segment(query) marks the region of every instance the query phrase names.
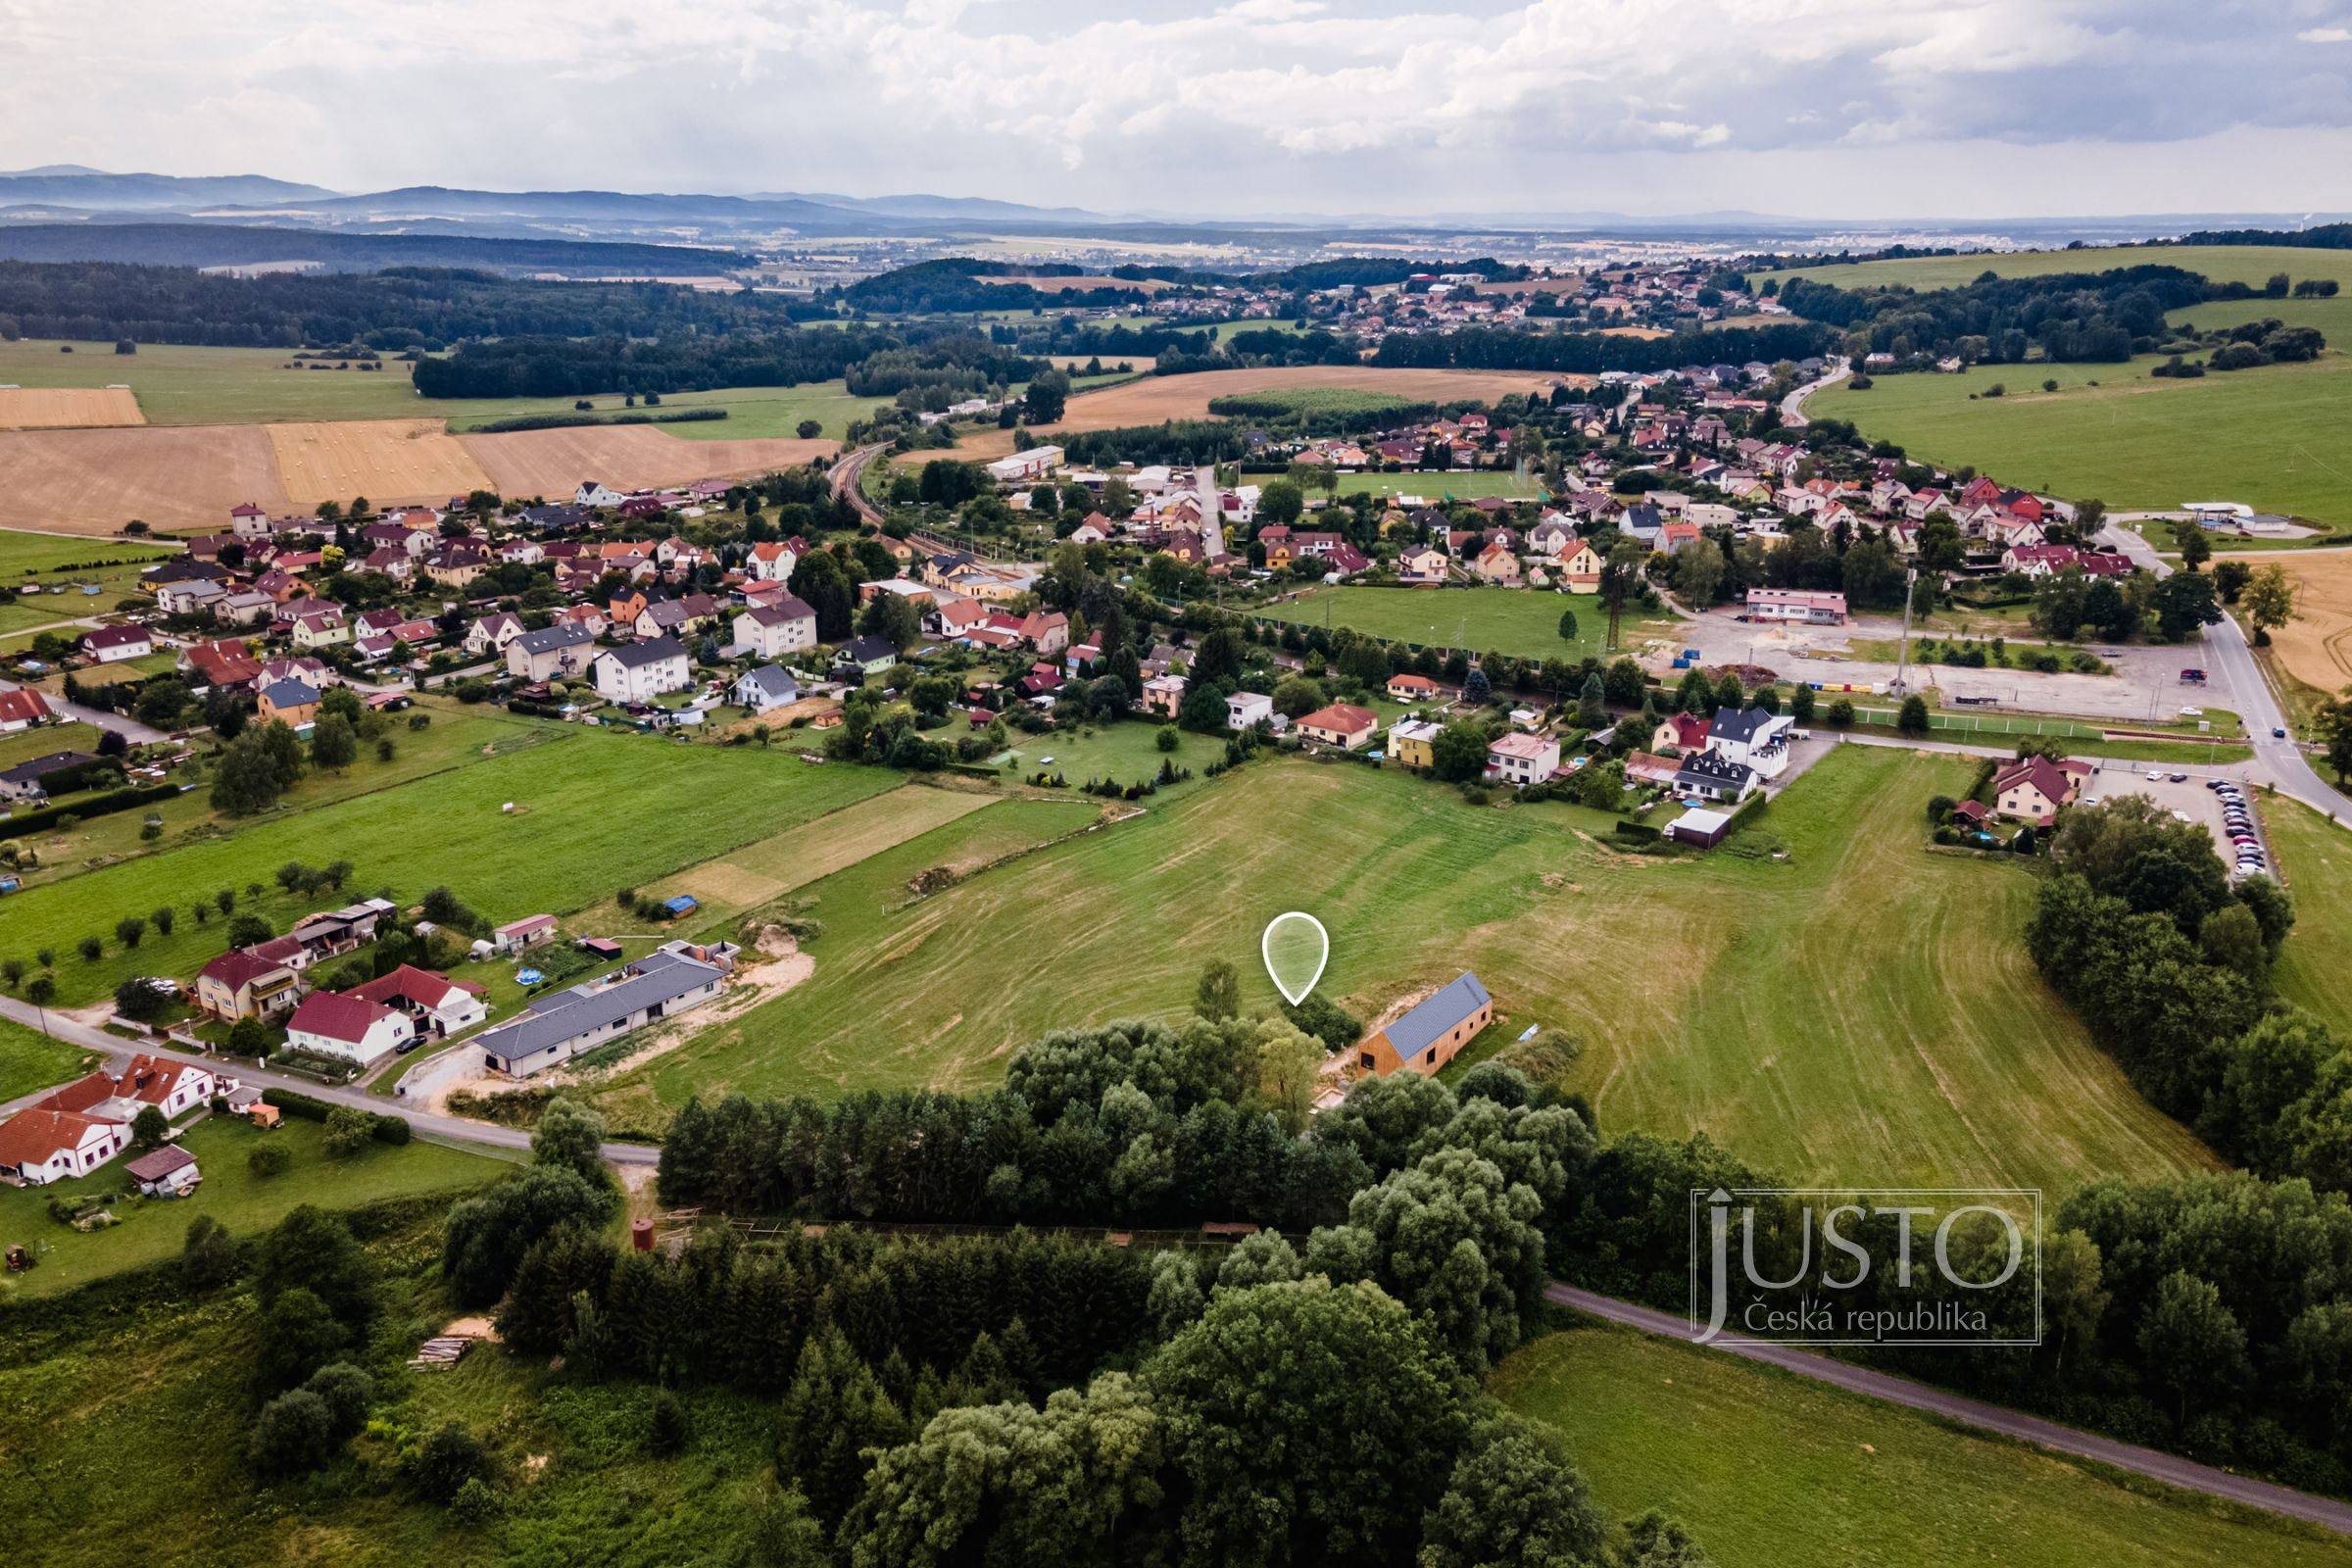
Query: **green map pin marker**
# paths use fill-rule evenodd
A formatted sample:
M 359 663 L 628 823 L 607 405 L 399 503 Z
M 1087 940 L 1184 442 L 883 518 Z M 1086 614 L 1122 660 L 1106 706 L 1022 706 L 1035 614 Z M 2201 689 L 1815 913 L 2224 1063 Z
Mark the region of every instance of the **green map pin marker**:
M 1328 932 L 1314 916 L 1294 910 L 1280 915 L 1267 925 L 1261 938 L 1261 953 L 1269 974 L 1280 993 L 1296 1007 L 1317 985 L 1329 957 Z

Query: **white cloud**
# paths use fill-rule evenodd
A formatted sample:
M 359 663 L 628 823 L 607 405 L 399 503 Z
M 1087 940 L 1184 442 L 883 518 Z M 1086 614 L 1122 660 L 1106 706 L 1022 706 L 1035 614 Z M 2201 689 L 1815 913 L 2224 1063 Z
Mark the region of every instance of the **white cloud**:
M 2331 51 L 2281 78 L 2276 62 L 2289 43 L 2352 42 L 2352 30 L 2238 0 L 426 0 L 390 8 L 374 0 L 0 1 L 0 167 L 73 160 L 181 172 L 265 172 L 355 189 L 419 182 L 692 189 L 946 189 L 1134 209 L 1231 203 L 1260 211 L 1359 209 L 1367 201 L 1529 208 L 1562 186 L 1670 198 L 1679 178 L 1699 204 L 1770 205 L 1858 148 L 1882 159 L 1954 145 L 2141 147 L 2152 171 L 2166 146 L 2254 125 L 2314 132 L 2352 124 L 2352 82 Z M 2299 207 L 2352 205 L 2341 164 L 2298 159 Z M 2225 180 L 2208 193 L 2181 188 L 2167 206 L 2242 207 L 2243 187 Z M 1776 161 L 1743 192 L 1732 181 L 1738 154 Z

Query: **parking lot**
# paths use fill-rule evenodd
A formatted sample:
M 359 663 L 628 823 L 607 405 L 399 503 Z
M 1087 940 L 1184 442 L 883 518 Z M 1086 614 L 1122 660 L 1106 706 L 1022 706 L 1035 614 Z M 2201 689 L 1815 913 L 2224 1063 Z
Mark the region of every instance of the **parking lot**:
M 2082 786 L 2083 802 L 2107 801 L 2133 794 L 2146 795 L 2163 808 L 2207 828 L 2226 866 L 2235 867 L 2237 852 L 2228 833 L 2224 801 L 2218 792 L 2207 787 L 2209 778 L 2230 776 L 2229 770 L 2167 768 L 2158 770 L 2160 776 L 2151 776 L 2150 764 L 2108 762 Z M 2232 778 L 2243 792 L 2253 834 L 2262 842 L 2262 852 L 2267 864 L 2270 850 L 2261 826 L 2255 791 Z

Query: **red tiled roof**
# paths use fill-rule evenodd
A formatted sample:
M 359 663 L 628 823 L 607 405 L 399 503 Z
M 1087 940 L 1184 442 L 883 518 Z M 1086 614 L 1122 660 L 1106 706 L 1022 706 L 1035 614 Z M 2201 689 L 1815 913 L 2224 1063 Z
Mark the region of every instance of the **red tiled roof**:
M 0 1165 L 17 1166 L 44 1163 L 61 1151 L 77 1148 L 81 1138 L 95 1123 L 93 1119 L 72 1112 L 36 1108 L 25 1109 L 0 1127 Z
M 427 1007 L 438 1006 L 454 985 L 445 975 L 404 964 L 389 973 L 351 990 L 345 995 L 377 1004 L 387 1004 L 397 998 Z
M 392 1009 L 354 995 L 320 991 L 312 994 L 297 1007 L 286 1023 L 289 1033 L 299 1031 L 353 1044 L 364 1041 L 369 1028 L 378 1020 L 392 1014 Z

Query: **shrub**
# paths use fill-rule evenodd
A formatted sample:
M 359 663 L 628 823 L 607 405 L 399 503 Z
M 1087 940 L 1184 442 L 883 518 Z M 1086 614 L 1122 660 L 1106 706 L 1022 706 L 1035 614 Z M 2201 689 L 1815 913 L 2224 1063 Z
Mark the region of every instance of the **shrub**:
M 339 1445 L 358 1435 L 365 1425 L 368 1408 L 375 1397 L 375 1387 L 371 1378 L 360 1368 L 348 1362 L 336 1362 L 323 1367 L 305 1384 L 305 1390 L 324 1401 L 330 1420 L 328 1442 Z
M 375 1116 L 356 1107 L 338 1105 L 329 1110 L 325 1118 L 325 1151 L 331 1159 L 347 1159 L 363 1151 L 373 1141 Z
M 452 1504 L 468 1483 L 477 1483 L 486 1490 L 493 1473 L 492 1457 L 484 1445 L 461 1422 L 452 1421 L 429 1437 L 407 1468 L 410 1479 L 422 1496 L 445 1505 Z
M 267 1476 L 294 1476 L 318 1467 L 328 1455 L 333 1422 L 328 1403 L 318 1394 L 299 1389 L 274 1398 L 263 1407 L 255 1423 L 249 1445 L 249 1455 L 256 1470 Z
M 690 1424 L 681 1401 L 667 1388 L 656 1391 L 650 1414 L 647 1444 L 649 1450 L 659 1456 L 668 1457 L 683 1452 L 691 1438 Z
M 248 1168 L 255 1176 L 265 1178 L 281 1174 L 290 1167 L 292 1160 L 291 1151 L 284 1143 L 269 1142 L 256 1147 L 248 1156 Z

